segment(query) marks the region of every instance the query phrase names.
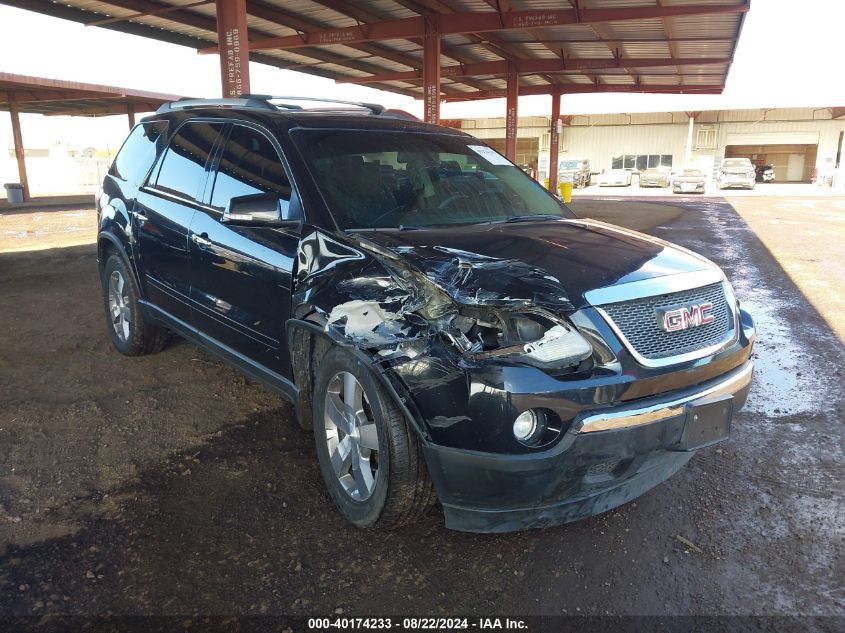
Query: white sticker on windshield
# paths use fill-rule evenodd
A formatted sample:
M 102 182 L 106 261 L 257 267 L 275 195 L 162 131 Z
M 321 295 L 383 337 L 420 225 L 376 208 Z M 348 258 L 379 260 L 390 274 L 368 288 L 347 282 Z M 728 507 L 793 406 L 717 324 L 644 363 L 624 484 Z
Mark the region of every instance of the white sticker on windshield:
M 491 164 L 494 165 L 509 165 L 513 164 L 509 160 L 492 149 L 488 147 L 484 146 L 469 145 L 468 147 Z

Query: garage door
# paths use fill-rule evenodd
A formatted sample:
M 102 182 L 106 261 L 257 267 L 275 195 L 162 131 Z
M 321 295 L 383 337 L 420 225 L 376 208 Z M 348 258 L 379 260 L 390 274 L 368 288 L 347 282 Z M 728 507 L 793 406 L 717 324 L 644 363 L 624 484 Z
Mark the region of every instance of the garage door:
M 771 165 L 774 169 L 776 181 L 785 182 L 810 182 L 812 169 L 816 162 L 818 134 L 809 135 L 805 134 L 740 135 L 729 135 L 730 141 L 750 138 L 757 141 L 769 139 L 777 139 L 776 143 L 752 143 L 728 144 L 725 149 L 725 158 L 748 158 L 755 166 L 766 165 Z M 816 139 L 815 143 L 782 142 L 786 139 L 797 141 L 809 141 L 812 137 Z

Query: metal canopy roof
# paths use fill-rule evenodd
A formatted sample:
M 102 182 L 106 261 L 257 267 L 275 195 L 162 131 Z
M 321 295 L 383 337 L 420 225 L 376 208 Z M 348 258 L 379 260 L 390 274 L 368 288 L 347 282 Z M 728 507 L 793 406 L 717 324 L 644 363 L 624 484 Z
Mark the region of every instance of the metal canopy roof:
M 18 112 L 52 115 L 92 116 L 154 111 L 163 103 L 178 100 L 178 96 L 139 91 L 116 87 L 73 82 L 12 74 L 0 72 L 0 111 L 9 111 L 13 101 Z
M 366 0 L 247 0 L 250 60 L 346 82 L 360 83 L 406 95 L 422 98 L 423 36 L 431 27 L 441 34 L 441 95 L 448 100 L 504 97 L 508 70 L 519 73 L 519 94 L 601 92 L 719 93 L 723 90 L 748 5 L 748 0 Z M 0 0 L 5 4 L 102 27 L 216 52 L 217 32 L 214 0 Z

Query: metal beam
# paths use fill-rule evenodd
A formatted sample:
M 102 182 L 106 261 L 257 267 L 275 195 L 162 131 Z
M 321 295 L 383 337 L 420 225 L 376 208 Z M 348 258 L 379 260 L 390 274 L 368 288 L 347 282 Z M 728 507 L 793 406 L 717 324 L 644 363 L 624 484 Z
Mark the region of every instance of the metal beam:
M 677 37 L 673 38 L 663 37 L 645 37 L 615 38 L 609 39 L 594 37 L 583 37 L 567 39 L 557 39 L 533 38 L 524 42 L 519 40 L 511 41 L 512 44 L 543 44 L 553 49 L 562 46 L 573 44 L 598 44 L 603 43 L 612 44 L 645 43 L 700 43 L 704 42 L 713 43 L 728 43 L 733 42 L 733 38 L 727 37 L 715 37 L 696 36 L 692 37 Z M 464 47 L 472 44 L 461 43 L 453 46 Z
M 663 7 L 628 7 L 612 8 L 549 10 L 497 12 L 458 12 L 450 14 L 438 14 L 439 22 L 438 29 L 442 35 L 490 32 L 512 29 L 523 29 L 576 24 L 586 24 L 651 19 L 667 17 L 732 13 L 744 13 L 748 11 L 748 5 L 703 4 L 699 5 L 675 5 Z M 334 28 L 289 36 L 262 38 L 250 42 L 251 50 L 272 49 L 285 49 L 397 39 L 409 39 L 422 37 L 425 33 L 425 25 L 423 16 L 363 24 L 350 27 Z M 216 53 L 216 48 L 200 49 L 199 53 Z
M 244 93 L 250 93 L 248 27 L 245 0 L 216 0 L 217 32 L 220 45 L 220 56 L 222 91 L 222 97 L 237 97 Z
M 308 33 L 325 29 L 326 24 L 311 19 L 307 19 L 296 13 L 278 6 L 265 4 L 256 0 L 247 0 L 246 5 L 248 14 L 273 23 L 290 28 L 302 33 Z M 372 43 L 351 44 L 350 47 L 367 53 L 371 56 L 378 57 L 401 64 L 421 72 L 422 67 L 419 59 L 411 55 L 391 49 L 383 45 Z M 382 67 L 338 56 L 339 60 L 333 61 L 324 57 L 328 52 L 315 47 L 307 49 L 299 49 L 297 53 L 366 72 L 382 72 Z M 339 12 L 343 7 L 343 14 L 360 21 L 382 20 L 370 11 L 361 9 L 340 0 L 323 0 L 322 4 Z M 477 89 L 484 89 L 489 86 L 468 80 L 467 84 Z M 383 89 L 397 91 L 392 87 L 382 87 Z
M 162 18 L 205 31 L 216 32 L 214 18 L 194 11 L 187 10 L 180 5 L 167 12 Z M 108 0 L 108 4 L 141 14 L 145 14 L 166 8 L 170 9 L 172 5 L 166 5 L 148 0 Z M 102 13 L 108 9 L 99 9 Z M 133 18 L 125 18 L 129 21 Z
M 555 73 L 560 74 L 580 74 L 586 70 L 668 67 L 684 65 L 706 65 L 731 63 L 729 58 L 686 58 L 682 59 L 660 58 L 653 58 L 565 59 L 516 59 L 512 62 L 517 74 Z M 440 67 L 441 76 L 452 78 L 487 75 L 506 76 L 509 72 L 509 61 L 497 61 L 455 65 Z M 421 73 L 414 71 L 398 71 L 378 74 L 368 77 L 345 78 L 337 79 L 336 83 L 346 83 L 361 84 L 385 81 L 413 81 L 421 78 Z
M 469 33 L 464 36 L 473 45 L 477 45 L 502 58 L 520 57 L 521 53 L 515 52 L 514 48 L 504 42 L 496 35 L 490 34 L 485 38 L 473 33 Z M 432 14 L 451 14 L 457 12 L 453 7 L 439 0 L 394 0 L 400 5 L 421 15 Z M 462 45 L 444 44 L 441 40 L 441 54 L 452 59 L 460 64 L 478 63 L 478 58 L 462 50 Z M 453 80 L 480 90 L 484 90 L 490 87 L 486 80 L 475 80 L 450 78 Z
M 507 76 L 506 101 L 506 120 L 505 124 L 506 138 L 506 157 L 513 162 L 516 162 L 517 146 L 518 110 L 518 102 L 519 90 L 518 75 L 513 67 Z
M 552 94 L 550 137 L 549 180 L 549 191 L 553 192 L 557 192 L 558 188 L 558 178 L 559 146 L 560 136 L 559 132 L 561 125 L 560 116 L 561 94 Z
M 193 26 L 207 33 L 200 35 L 187 35 L 137 22 L 121 22 L 105 25 L 107 29 L 196 49 L 213 43 L 212 37 L 216 37 L 216 19 L 189 11 L 180 11 L 167 14 L 163 19 L 188 26 Z M 57 4 L 50 0 L 0 0 L 4 4 L 35 12 L 84 24 L 90 20 L 92 11 Z M 352 62 L 346 57 L 315 48 L 301 50 L 297 53 L 326 63 L 337 64 L 371 73 L 381 71 L 379 67 L 369 64 L 360 64 Z M 291 61 L 259 53 L 250 56 L 251 61 L 283 69 L 291 64 Z M 335 71 L 325 71 L 314 65 L 308 69 L 309 74 L 334 80 L 341 74 Z M 419 92 L 393 86 L 376 86 L 385 90 L 404 95 L 419 98 Z M 128 0 L 112 0 L 111 4 L 122 6 L 128 5 Z M 142 6 L 138 0 L 132 0 L 132 4 Z M 143 6 L 149 7 L 152 3 L 144 2 Z
M 428 15 L 426 19 L 426 35 L 424 39 L 424 54 L 423 71 L 424 87 L 423 91 L 424 97 L 424 120 L 428 123 L 439 124 L 440 112 L 440 65 L 441 41 L 437 26 L 436 16 Z
M 179 11 L 186 9 L 213 3 L 216 0 L 200 0 L 189 4 L 172 6 L 164 6 L 160 8 L 143 11 L 138 11 L 126 16 L 116 16 L 97 20 L 85 23 L 85 26 L 102 26 L 118 22 L 127 21 L 140 17 L 157 16 Z
M 30 191 L 29 187 L 25 161 L 25 152 L 22 137 L 19 115 L 19 108 L 17 103 L 12 99 L 9 103 L 9 108 L 13 137 L 14 148 L 17 164 L 19 177 L 19 181 L 23 186 L 23 198 L 25 202 L 30 200 Z
M 666 85 L 650 84 L 591 84 L 569 84 L 524 86 L 519 88 L 519 96 L 555 94 L 574 94 L 616 92 L 668 94 L 721 94 L 724 86 L 718 85 L 680 85 L 670 84 Z M 507 90 L 498 89 L 484 91 L 468 92 L 461 95 L 448 95 L 443 97 L 444 101 L 452 102 L 501 98 L 506 98 Z
M 468 33 L 464 35 L 471 45 L 481 47 L 504 59 L 509 59 L 522 57 L 522 53 L 518 51 L 516 47 L 495 34 L 487 34 L 486 38 L 473 33 Z M 452 14 L 456 12 L 455 8 L 439 0 L 394 0 L 400 5 L 422 15 L 429 13 L 440 14 Z M 477 58 L 466 55 L 461 49 L 465 44 L 454 44 L 446 45 L 441 42 L 441 51 L 444 56 L 449 57 L 462 64 L 477 63 Z M 488 86 L 462 79 L 460 83 L 480 89 L 487 89 Z M 504 7 L 508 2 L 503 2 Z
M 39 112 L 45 116 L 73 116 L 88 117 L 111 116 L 127 116 L 126 108 L 121 106 L 88 107 L 72 109 L 68 108 L 58 108 L 53 110 Z M 160 104 L 136 104 L 135 113 L 142 112 L 154 112 L 158 108 Z

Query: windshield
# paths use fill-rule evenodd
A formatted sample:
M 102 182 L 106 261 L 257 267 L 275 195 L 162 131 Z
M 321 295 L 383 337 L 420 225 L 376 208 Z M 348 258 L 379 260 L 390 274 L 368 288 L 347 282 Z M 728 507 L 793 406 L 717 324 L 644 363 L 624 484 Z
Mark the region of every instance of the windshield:
M 559 169 L 562 170 L 578 170 L 582 169 L 583 163 L 580 161 L 561 161 Z
M 681 176 L 686 177 L 700 177 L 702 176 L 702 172 L 698 170 L 683 170 L 681 174 Z
M 751 164 L 749 159 L 725 159 L 723 163 L 723 167 L 739 168 L 738 167 L 750 168 Z
M 394 228 L 503 221 L 513 217 L 534 216 L 576 217 L 518 167 L 476 139 L 453 135 L 367 130 L 297 130 L 292 135 L 336 223 L 341 229 Z

